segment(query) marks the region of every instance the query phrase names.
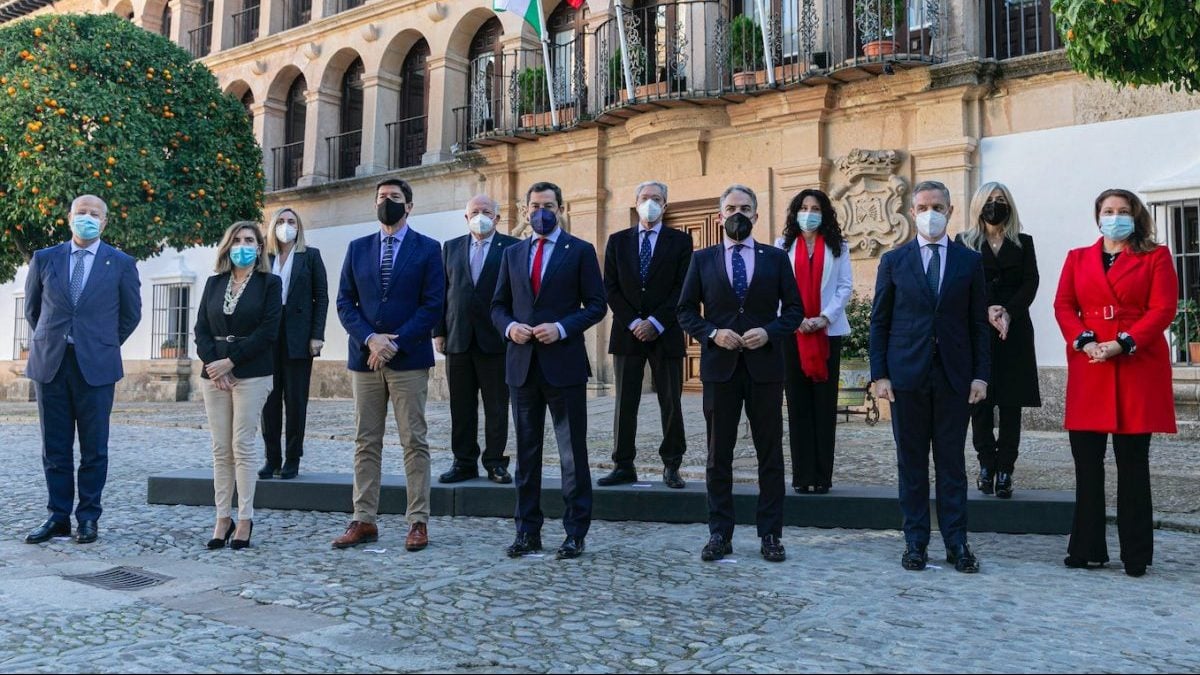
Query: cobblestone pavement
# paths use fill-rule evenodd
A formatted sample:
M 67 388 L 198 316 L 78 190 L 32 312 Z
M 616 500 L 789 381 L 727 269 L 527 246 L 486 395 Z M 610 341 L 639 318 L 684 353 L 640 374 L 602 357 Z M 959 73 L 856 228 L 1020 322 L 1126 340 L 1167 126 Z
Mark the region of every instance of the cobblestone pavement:
M 972 544 L 984 564 L 981 575 L 959 575 L 939 560 L 940 546 L 932 546 L 936 567 L 921 573 L 904 572 L 898 564 L 903 541 L 897 532 L 786 528 L 784 538 L 791 559 L 780 566 L 762 562 L 750 528 L 736 533 L 734 563 L 704 565 L 697 557 L 706 535 L 704 526 L 595 522 L 583 559 L 560 563 L 550 557 L 507 560 L 501 550 L 512 540 L 511 522 L 502 519 L 436 518 L 431 522 L 432 547 L 416 554 L 403 551 L 403 518 L 384 517 L 379 544 L 358 550 L 332 551 L 328 543 L 345 526 L 345 514 L 259 510 L 251 550 L 210 552 L 202 547 L 212 529 L 212 509 L 145 505 L 145 476 L 155 471 L 207 465 L 208 439 L 198 406 L 124 406 L 114 435 L 100 542 L 85 547 L 60 539 L 41 546 L 25 546 L 19 538 L 44 517 L 38 433 L 22 406 L 2 408 L 0 459 L 12 479 L 0 498 L 0 672 L 346 672 L 419 671 L 497 672 L 938 671 L 1194 672 L 1200 669 L 1200 535 L 1176 531 L 1157 532 L 1155 565 L 1143 579 L 1128 579 L 1117 564 L 1097 571 L 1075 571 L 1061 567 L 1065 536 L 972 535 Z M 102 591 L 61 577 L 130 564 L 174 578 L 163 585 L 135 592 Z M 344 471 L 351 452 L 346 441 L 312 439 L 306 467 Z M 346 403 L 315 405 L 313 435 L 344 436 Z M 842 431 L 873 456 L 890 452 L 878 430 L 850 425 Z M 864 482 L 870 464 L 852 458 L 838 480 Z M 701 448 L 693 422 L 689 463 L 698 465 Z M 445 444 L 445 424 L 433 423 L 434 444 Z M 547 523 L 546 544 L 558 544 L 558 526 Z M 449 462 L 443 450 L 435 467 Z

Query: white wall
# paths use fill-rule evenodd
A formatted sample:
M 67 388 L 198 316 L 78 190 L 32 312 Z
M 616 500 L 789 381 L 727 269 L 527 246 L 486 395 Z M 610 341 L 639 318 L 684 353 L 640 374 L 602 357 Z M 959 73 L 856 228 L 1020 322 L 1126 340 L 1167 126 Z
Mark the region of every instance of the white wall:
M 1094 198 L 1106 188 L 1124 188 L 1139 192 L 1140 188 L 1164 177 L 1179 173 L 1200 160 L 1200 110 L 988 138 L 980 142 L 981 182 L 999 181 L 1011 187 L 1026 231 L 1035 238 L 1041 284 L 1031 312 L 1035 328 L 1038 364 L 1052 367 L 1065 365 L 1065 343 L 1053 316 L 1053 301 L 1065 257 L 1068 250 L 1093 244 L 1098 236 L 1093 214 Z M 1165 241 L 1164 224 L 1159 223 L 1158 236 Z
M 191 300 L 193 306 L 192 327 L 205 280 L 212 274 L 216 247 L 192 248 L 182 252 L 171 249 L 156 257 L 138 264 L 142 287 L 143 319 L 136 331 L 123 346 L 122 353 L 126 360 L 144 360 L 150 358 L 152 351 L 152 307 L 154 278 L 165 275 L 174 276 L 189 270 L 195 277 Z M 329 278 L 330 303 L 326 326 L 326 344 L 321 358 L 327 360 L 345 360 L 347 356 L 347 336 L 337 317 L 336 300 L 341 268 L 349 241 L 374 232 L 379 224 L 368 222 L 306 231 L 306 242 L 320 250 Z M 13 282 L 0 285 L 0 359 L 14 359 L 13 352 L 15 296 L 23 292 L 27 269 L 22 267 Z M 413 216 L 410 220 L 412 229 L 441 242 L 466 233 L 466 224 L 461 210 Z M 195 357 L 194 342 L 190 352 Z

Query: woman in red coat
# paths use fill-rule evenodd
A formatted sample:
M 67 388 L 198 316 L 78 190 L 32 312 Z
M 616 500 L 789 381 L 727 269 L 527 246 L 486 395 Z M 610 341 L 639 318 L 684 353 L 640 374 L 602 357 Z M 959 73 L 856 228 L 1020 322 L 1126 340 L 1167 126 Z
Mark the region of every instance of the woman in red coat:
M 1074 569 L 1109 561 L 1105 533 L 1104 457 L 1109 433 L 1112 437 L 1118 475 L 1118 526 L 1122 559 L 1127 575 L 1140 577 L 1152 562 L 1153 546 L 1152 506 L 1148 456 L 1152 432 L 1176 433 L 1170 352 L 1164 333 L 1176 315 L 1178 282 L 1169 250 L 1154 241 L 1154 222 L 1137 196 L 1126 190 L 1106 190 L 1095 201 L 1095 214 L 1102 238 L 1090 247 L 1072 250 L 1066 258 L 1055 302 L 1056 317 L 1067 343 L 1068 370 L 1065 425 L 1069 432 L 1077 479 L 1075 515 L 1065 565 Z

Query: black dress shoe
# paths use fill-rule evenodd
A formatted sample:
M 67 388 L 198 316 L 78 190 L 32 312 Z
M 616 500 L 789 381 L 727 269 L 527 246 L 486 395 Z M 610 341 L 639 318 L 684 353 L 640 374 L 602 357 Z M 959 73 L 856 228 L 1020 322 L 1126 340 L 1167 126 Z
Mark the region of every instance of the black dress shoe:
M 506 468 L 502 466 L 497 466 L 499 467 L 487 468 L 487 474 L 488 480 L 500 484 L 508 484 L 512 483 L 513 479 L 511 475 Z
M 477 468 L 473 466 L 468 468 L 455 463 L 450 470 L 444 473 L 439 476 L 439 482 L 444 484 L 449 483 L 456 483 L 474 479 L 479 477 Z
M 1001 471 L 996 474 L 995 494 L 998 498 L 1007 499 L 1011 498 L 1013 494 L 1013 486 L 1012 473 Z
M 513 544 L 506 549 L 506 555 L 510 558 L 517 558 L 529 553 L 537 552 L 542 550 L 542 543 L 539 535 L 521 532 L 518 532 Z
M 806 485 L 797 485 L 792 488 L 798 494 L 807 494 L 812 492 L 812 486 Z
M 1134 564 L 1125 564 L 1124 569 L 1125 574 L 1131 577 L 1143 577 L 1146 573 L 1146 565 Z
M 812 491 L 816 494 L 829 494 L 831 487 L 828 485 L 815 485 Z
M 779 537 L 774 535 L 763 536 L 760 552 L 763 558 L 769 562 L 782 562 L 786 560 L 786 554 L 785 549 L 781 542 Z
M 925 545 L 908 544 L 902 558 L 902 565 L 905 570 L 914 571 L 920 571 L 926 568 L 928 557 Z
M 994 490 L 995 473 L 991 467 L 986 465 L 980 464 L 979 475 L 977 482 L 977 488 L 984 494 L 989 495 L 993 494 Z
M 676 467 L 665 467 L 663 474 L 663 482 L 668 488 L 677 489 L 682 489 L 686 487 L 686 483 L 679 474 L 679 469 Z
M 259 479 L 267 480 L 276 476 L 279 472 L 280 468 L 268 462 L 258 471 L 258 475 Z
M 702 561 L 710 562 L 720 560 L 725 556 L 733 553 L 731 542 L 727 540 L 724 536 L 718 533 L 712 533 L 708 542 L 702 550 L 701 555 Z
M 71 528 L 69 522 L 59 522 L 51 520 L 47 520 L 41 525 L 26 536 L 25 543 L 30 544 L 36 544 L 45 542 L 56 537 L 71 537 Z
M 556 552 L 556 559 L 560 560 L 569 559 L 574 559 L 580 557 L 584 551 L 585 547 L 584 539 L 580 537 L 567 536 L 562 544 Z
M 956 571 L 964 573 L 977 573 L 980 569 L 979 562 L 969 548 L 966 543 L 949 547 L 947 550 L 946 562 L 954 564 Z
M 98 524 L 96 520 L 79 521 L 74 539 L 76 543 L 81 544 L 91 543 L 96 541 L 98 537 Z
M 609 474 L 598 479 L 596 483 L 600 486 L 612 486 L 637 482 L 637 477 L 636 470 L 631 467 L 616 466 Z
M 299 466 L 300 462 L 299 458 L 292 459 L 288 458 L 284 463 L 279 472 L 279 478 L 287 480 L 294 479 L 298 476 Z

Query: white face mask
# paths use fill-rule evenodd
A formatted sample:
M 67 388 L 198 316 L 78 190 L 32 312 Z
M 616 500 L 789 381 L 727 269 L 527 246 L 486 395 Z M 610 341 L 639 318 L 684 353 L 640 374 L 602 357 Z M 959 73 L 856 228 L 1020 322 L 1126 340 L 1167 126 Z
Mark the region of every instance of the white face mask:
M 289 244 L 293 242 L 297 235 L 297 229 L 295 226 L 283 223 L 275 225 L 275 234 L 278 241 L 284 244 Z
M 919 231 L 927 240 L 938 240 L 945 234 L 947 225 L 947 219 L 944 214 L 934 210 L 930 210 L 921 213 L 916 216 L 916 224 Z
M 485 214 L 477 214 L 468 220 L 469 229 L 474 233 L 481 236 L 485 236 L 489 234 L 494 230 L 495 224 L 492 218 Z
M 812 232 L 818 229 L 822 223 L 822 214 L 819 212 L 799 212 L 797 215 L 797 224 L 800 229 L 805 232 Z
M 656 201 L 648 199 L 639 204 L 637 208 L 637 212 L 644 222 L 652 224 L 657 223 L 661 217 L 664 209 Z

